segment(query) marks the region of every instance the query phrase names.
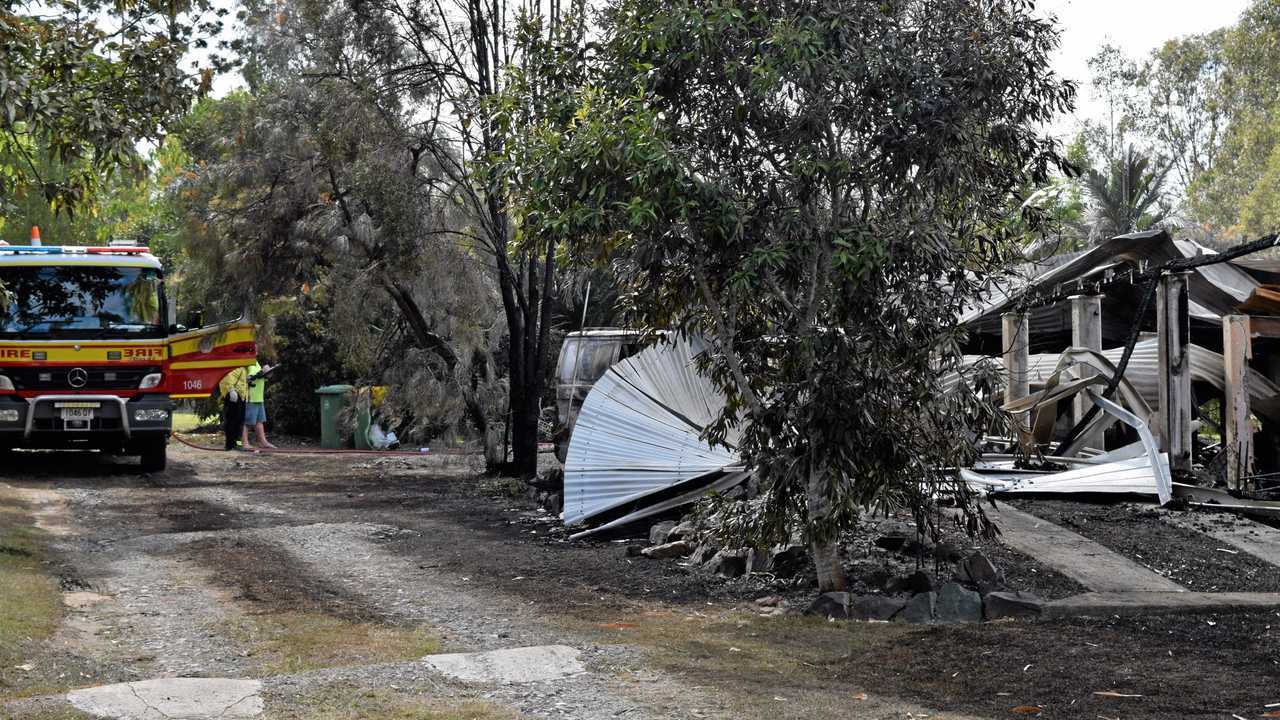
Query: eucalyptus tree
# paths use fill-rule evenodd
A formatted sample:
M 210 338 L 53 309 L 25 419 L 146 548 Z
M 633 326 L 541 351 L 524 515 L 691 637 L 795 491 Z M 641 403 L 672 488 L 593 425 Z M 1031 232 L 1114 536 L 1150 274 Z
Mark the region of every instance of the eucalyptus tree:
M 267 25 L 254 27 L 250 67 L 251 90 L 199 106 L 183 127 L 184 144 L 192 159 L 192 177 L 177 188 L 191 220 L 186 253 L 199 272 L 191 274 L 194 293 L 238 307 L 315 291 L 331 308 L 332 332 L 354 367 L 373 368 L 388 349 L 400 354 L 387 376 L 402 378 L 397 396 L 423 426 L 449 425 L 464 413 L 483 432 L 505 414 L 489 402 L 497 378 L 492 358 L 503 326 L 494 311 L 497 295 L 473 249 L 474 237 L 434 154 L 425 148 L 437 141 L 429 120 L 423 120 L 419 103 L 431 101 L 431 84 L 414 75 L 398 72 L 388 18 L 347 5 L 300 0 L 281 7 Z M 399 333 L 411 339 L 407 351 L 388 341 Z M 417 399 L 451 397 L 450 403 L 417 403 Z
M 1074 88 L 1049 70 L 1058 33 L 1023 0 L 915 0 L 615 0 L 606 11 L 568 122 L 527 134 L 522 171 L 538 181 L 519 188 L 520 226 L 528 242 L 561 243 L 576 260 L 619 263 L 630 312 L 653 328 L 676 328 L 712 338 L 703 369 L 727 393 L 728 405 L 706 439 L 721 442 L 730 423 L 742 423 L 741 455 L 763 483 L 763 505 L 734 520 L 733 528 L 761 543 L 802 531 L 813 544 L 822 589 L 841 587 L 837 538 L 869 507 L 908 508 L 922 518 L 944 489 L 960 499 L 970 531 L 988 527 L 984 515 L 944 470 L 972 460 L 977 434 L 999 419 L 992 395 L 943 385 L 945 371 L 961 369 L 959 316 L 1006 267 L 1036 215 L 1009 222 L 1021 188 L 1043 186 L 1062 165 L 1059 146 L 1038 129 L 1072 104 Z

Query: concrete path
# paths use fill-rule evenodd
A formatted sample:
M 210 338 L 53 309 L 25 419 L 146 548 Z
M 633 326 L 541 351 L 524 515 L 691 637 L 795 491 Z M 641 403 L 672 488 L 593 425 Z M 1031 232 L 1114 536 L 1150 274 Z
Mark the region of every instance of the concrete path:
M 440 654 L 423 657 L 423 663 L 446 676 L 466 682 L 512 684 L 549 681 L 586 672 L 577 649 L 562 645 L 550 645 L 470 653 Z
M 96 717 L 130 720 L 246 720 L 262 714 L 264 705 L 260 694 L 262 683 L 256 680 L 209 678 L 166 678 L 80 689 L 67 694 L 67 699 L 73 707 Z
M 1004 503 L 997 503 L 996 510 L 985 509 L 1001 530 L 1000 541 L 1009 547 L 1034 558 L 1096 592 L 1183 592 L 1186 588 L 1087 538 Z
M 1180 592 L 1104 592 L 1086 593 L 1044 603 L 1041 617 L 1110 616 L 1126 616 L 1280 609 L 1280 593 L 1261 593 L 1239 592 L 1213 593 L 1184 591 Z
M 1205 534 L 1226 545 L 1254 556 L 1273 565 L 1280 567 L 1280 530 L 1233 514 L 1201 513 L 1196 514 L 1170 513 L 1163 520 L 1175 526 L 1196 531 Z

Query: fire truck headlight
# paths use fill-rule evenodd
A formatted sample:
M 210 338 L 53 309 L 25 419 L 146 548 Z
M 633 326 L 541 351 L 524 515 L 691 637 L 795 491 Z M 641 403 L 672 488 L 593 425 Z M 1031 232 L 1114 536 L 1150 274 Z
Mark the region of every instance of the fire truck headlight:
M 16 409 L 0 409 L 0 422 L 17 422 L 20 418 L 19 411 Z
M 139 385 L 139 389 L 147 389 L 156 387 L 161 384 L 163 377 L 162 373 L 152 373 L 144 376 Z
M 133 413 L 133 418 L 135 422 L 161 422 L 167 420 L 169 416 L 168 411 L 164 409 L 136 409 Z
M 16 390 L 11 380 L 8 376 L 0 375 L 0 391 L 11 391 Z

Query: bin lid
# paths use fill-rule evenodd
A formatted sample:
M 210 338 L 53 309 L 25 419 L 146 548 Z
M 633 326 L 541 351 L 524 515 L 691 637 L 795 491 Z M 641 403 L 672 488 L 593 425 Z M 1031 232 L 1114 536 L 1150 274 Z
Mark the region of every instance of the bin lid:
M 325 395 L 340 395 L 347 394 L 353 391 L 353 386 L 344 384 L 338 384 L 334 385 L 323 386 L 315 390 L 316 394 Z

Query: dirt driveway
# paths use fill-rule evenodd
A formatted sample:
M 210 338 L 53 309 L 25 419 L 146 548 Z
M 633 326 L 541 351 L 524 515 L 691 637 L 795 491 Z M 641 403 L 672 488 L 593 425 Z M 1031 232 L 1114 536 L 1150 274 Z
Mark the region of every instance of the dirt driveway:
M 72 688 L 161 677 L 262 678 L 268 718 L 812 718 L 1029 717 L 1098 718 L 1262 716 L 1267 703 L 1280 702 L 1280 617 L 1274 613 L 1142 620 L 1111 619 L 941 627 L 829 623 L 797 616 L 768 616 L 752 601 L 772 591 L 757 578 L 725 582 L 676 563 L 627 557 L 624 545 L 569 543 L 550 530 L 555 524 L 513 494 L 510 483 L 481 479 L 472 457 L 264 456 L 173 448 L 169 471 L 151 477 L 94 456 L 19 454 L 0 471 L 0 545 L 0 573 L 7 558 L 26 576 L 7 616 L 0 591 L 0 702 L 0 718 L 82 718 L 59 694 Z M 430 654 L 553 645 L 577 648 L 587 672 L 549 681 L 516 684 L 470 683 L 446 678 L 419 660 Z M 20 611 L 51 619 L 18 626 Z

